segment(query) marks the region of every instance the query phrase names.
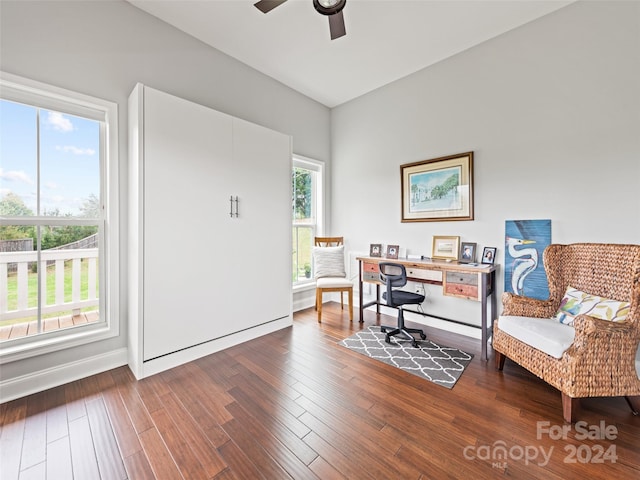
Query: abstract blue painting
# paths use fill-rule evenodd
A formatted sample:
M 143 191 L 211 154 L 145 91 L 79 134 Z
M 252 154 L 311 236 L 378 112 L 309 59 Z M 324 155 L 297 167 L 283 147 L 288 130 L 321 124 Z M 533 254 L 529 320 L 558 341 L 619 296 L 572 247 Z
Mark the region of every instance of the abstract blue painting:
M 549 293 L 547 278 L 544 270 L 542 258 L 543 251 L 551 242 L 551 220 L 506 220 L 505 225 L 505 284 L 504 291 L 523 296 L 544 300 L 548 299 Z

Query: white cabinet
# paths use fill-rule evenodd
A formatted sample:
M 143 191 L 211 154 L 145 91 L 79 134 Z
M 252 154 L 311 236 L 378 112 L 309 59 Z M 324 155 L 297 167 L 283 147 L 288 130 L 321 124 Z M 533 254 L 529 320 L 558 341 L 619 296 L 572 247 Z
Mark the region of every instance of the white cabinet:
M 291 138 L 285 135 L 139 84 L 129 98 L 130 142 L 130 266 L 129 364 L 136 377 L 140 378 L 286 326 L 291 325 Z

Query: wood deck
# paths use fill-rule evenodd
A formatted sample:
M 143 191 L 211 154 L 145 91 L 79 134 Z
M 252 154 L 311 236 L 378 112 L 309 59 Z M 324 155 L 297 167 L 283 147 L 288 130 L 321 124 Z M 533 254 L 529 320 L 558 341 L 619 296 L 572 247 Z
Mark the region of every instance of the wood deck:
M 564 429 L 560 393 L 509 360 L 502 373 L 495 370 L 493 362 L 481 362 L 479 341 L 427 327 L 427 336 L 436 342 L 465 350 L 476 355 L 453 389 L 445 388 L 339 346 L 338 341 L 363 328 L 357 321 L 352 323 L 336 303 L 325 305 L 320 325 L 312 308 L 294 315 L 294 326 L 136 382 L 126 366 L 0 405 L 0 476 L 3 480 L 43 478 L 132 479 L 403 479 L 583 479 L 640 478 L 640 417 L 633 416 L 622 397 L 584 400 L 581 419 L 590 427 L 606 426 L 609 438 L 587 438 L 574 427 L 569 427 L 564 438 L 544 433 Z M 364 327 L 395 320 L 366 310 Z M 495 456 L 504 450 L 506 457 Z
M 99 314 L 97 311 L 80 313 L 79 315 L 70 315 L 48 318 L 43 321 L 43 331 L 46 332 L 99 321 Z M 26 322 L 13 324 L 0 327 L 0 341 L 34 335 L 38 333 L 38 326 L 35 320 L 30 322 Z

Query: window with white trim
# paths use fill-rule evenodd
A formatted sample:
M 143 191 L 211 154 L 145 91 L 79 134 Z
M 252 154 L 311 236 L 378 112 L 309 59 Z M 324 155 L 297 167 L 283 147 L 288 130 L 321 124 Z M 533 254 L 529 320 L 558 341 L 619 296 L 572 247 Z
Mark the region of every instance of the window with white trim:
M 117 203 L 117 104 L 3 73 L 0 77 L 0 355 L 3 360 L 50 351 L 118 334 L 117 307 L 118 250 Z
M 323 173 L 324 167 L 322 162 L 296 156 L 293 159 L 292 184 L 293 196 L 292 200 L 293 216 L 292 243 L 293 249 L 292 268 L 292 282 L 294 286 L 314 282 L 313 274 L 312 249 L 315 236 L 322 234 L 322 221 Z

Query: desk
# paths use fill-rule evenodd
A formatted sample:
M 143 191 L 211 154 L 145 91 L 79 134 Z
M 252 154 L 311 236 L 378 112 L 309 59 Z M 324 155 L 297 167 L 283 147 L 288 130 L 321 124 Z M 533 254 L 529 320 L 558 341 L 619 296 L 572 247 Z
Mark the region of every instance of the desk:
M 488 360 L 487 344 L 496 310 L 495 277 L 496 266 L 492 265 L 479 265 L 475 266 L 440 260 L 422 260 L 390 259 L 378 257 L 358 257 L 359 267 L 359 300 L 360 304 L 359 321 L 363 323 L 363 312 L 365 308 L 376 305 L 376 312 L 380 314 L 380 297 L 379 262 L 392 262 L 404 265 L 407 271 L 407 278 L 411 281 L 442 286 L 443 295 L 481 302 L 481 356 L 482 360 Z M 376 300 L 363 305 L 363 283 L 371 283 L 376 285 Z M 425 314 L 439 319 L 464 324 L 456 320 Z M 488 310 L 490 304 L 490 320 L 488 322 Z M 486 301 L 490 295 L 490 303 Z

